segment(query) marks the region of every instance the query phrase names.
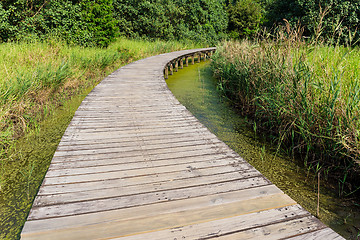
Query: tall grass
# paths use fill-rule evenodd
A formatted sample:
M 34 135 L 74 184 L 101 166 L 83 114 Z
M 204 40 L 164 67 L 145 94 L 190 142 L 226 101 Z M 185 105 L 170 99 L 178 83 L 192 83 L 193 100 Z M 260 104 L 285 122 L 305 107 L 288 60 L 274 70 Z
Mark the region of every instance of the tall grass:
M 360 185 L 353 180 L 358 178 L 358 174 L 360 159 L 360 91 L 359 72 L 360 50 L 356 48 L 337 46 L 330 46 L 319 44 L 308 44 L 301 40 L 300 32 L 287 29 L 275 39 L 264 38 L 256 41 L 245 40 L 237 42 L 224 42 L 218 46 L 216 54 L 213 58 L 212 66 L 218 79 L 218 86 L 242 113 L 251 116 L 258 129 L 262 129 L 269 133 L 271 140 L 277 143 L 278 147 L 291 155 L 300 157 L 306 166 L 314 167 L 314 171 L 321 168 L 325 169 L 338 179 L 340 186 L 339 195 L 349 195 L 355 192 Z

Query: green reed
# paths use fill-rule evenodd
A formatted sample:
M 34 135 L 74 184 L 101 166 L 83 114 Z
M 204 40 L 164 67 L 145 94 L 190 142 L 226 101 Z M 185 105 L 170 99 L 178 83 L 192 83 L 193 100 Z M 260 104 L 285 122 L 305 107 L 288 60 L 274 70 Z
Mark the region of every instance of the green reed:
M 360 131 L 360 97 L 359 70 L 360 53 L 359 49 L 339 46 L 312 45 L 288 36 L 287 38 L 265 39 L 254 41 L 245 40 L 237 42 L 224 42 L 219 45 L 212 63 L 213 70 L 218 79 L 219 88 L 234 104 L 243 114 L 248 115 L 253 119 L 257 129 L 265 130 L 271 137 L 276 139 L 278 150 L 282 149 L 288 154 L 297 156 L 307 165 L 316 170 L 322 167 L 330 169 L 340 184 L 339 190 L 340 196 L 357 188 L 356 184 L 358 165 L 360 161 L 360 147 L 359 143 Z

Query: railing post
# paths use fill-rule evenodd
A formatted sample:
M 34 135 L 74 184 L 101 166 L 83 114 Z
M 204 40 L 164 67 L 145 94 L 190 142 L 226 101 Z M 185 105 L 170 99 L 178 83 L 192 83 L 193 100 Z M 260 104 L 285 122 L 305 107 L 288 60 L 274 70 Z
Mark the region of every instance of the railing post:
M 178 72 L 178 59 L 176 59 L 175 62 L 175 72 Z
M 164 70 L 164 73 L 165 77 L 164 75 L 165 79 L 168 79 L 168 73 L 169 75 L 168 66 L 167 64 Z
M 174 64 L 170 63 L 170 70 L 169 74 L 172 75 L 173 75 L 173 65 Z
M 183 69 L 183 57 L 181 57 L 180 60 L 180 69 Z

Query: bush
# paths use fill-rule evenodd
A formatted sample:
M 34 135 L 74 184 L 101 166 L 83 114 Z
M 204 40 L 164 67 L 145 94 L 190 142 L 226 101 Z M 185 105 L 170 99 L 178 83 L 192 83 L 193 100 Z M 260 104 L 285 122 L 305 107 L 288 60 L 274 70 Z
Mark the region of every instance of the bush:
M 10 14 L 10 10 L 5 10 L 0 2 L 0 41 L 4 41 L 10 38 L 13 38 L 17 29 L 16 27 L 11 24 L 9 20 Z
M 326 0 L 322 1 L 314 0 L 274 0 L 267 5 L 267 18 L 269 19 L 269 23 L 279 23 L 286 19 L 291 23 L 296 23 L 299 21 L 305 28 L 305 35 L 307 35 L 318 41 L 319 40 L 334 43 L 346 44 L 350 45 L 360 38 L 360 35 L 357 29 L 360 23 L 360 2 L 357 0 Z
M 262 17 L 262 13 L 263 11 L 261 6 L 256 2 L 252 0 L 239 0 L 233 4 L 229 4 L 227 10 L 229 18 L 229 22 L 228 29 L 231 37 L 236 38 L 254 35 L 259 29 L 261 23 Z
M 223 1 L 211 0 L 199 0 L 195 1 L 187 0 L 154 0 L 150 1 L 140 0 L 114 0 L 115 17 L 118 21 L 121 34 L 130 37 L 139 37 L 152 39 L 157 38 L 168 40 L 175 39 L 189 39 L 201 42 L 213 43 L 217 41 L 225 35 L 227 24 L 226 12 L 224 8 Z
M 114 39 L 117 31 L 116 22 L 113 16 L 113 9 L 112 0 L 83 0 L 81 5 L 82 7 L 82 17 L 87 27 L 87 31 L 93 35 L 93 42 L 98 46 L 103 47 L 107 47 Z
M 113 17 L 113 8 L 111 0 L 90 0 L 72 1 L 68 0 L 62 1 L 58 0 L 48 1 L 26 1 L 19 0 L 15 1 L 3 1 L 3 5 L 0 4 L 0 41 L 5 42 L 11 40 L 33 39 L 34 38 L 44 39 L 50 36 L 59 37 L 69 43 L 73 43 L 85 46 L 96 46 L 106 47 L 114 39 L 116 31 L 116 22 Z

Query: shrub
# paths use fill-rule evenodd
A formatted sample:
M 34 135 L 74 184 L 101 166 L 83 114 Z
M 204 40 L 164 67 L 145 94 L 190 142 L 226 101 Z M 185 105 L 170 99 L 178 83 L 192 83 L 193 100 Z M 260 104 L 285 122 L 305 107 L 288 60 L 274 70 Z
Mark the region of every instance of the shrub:
M 152 39 L 157 38 L 169 40 L 172 39 L 189 39 L 202 42 L 214 43 L 225 35 L 227 24 L 227 19 L 226 12 L 224 8 L 223 1 L 211 0 L 198 0 L 194 1 L 186 0 L 154 0 L 150 1 L 140 0 L 114 0 L 115 17 L 118 21 L 119 27 L 121 34 L 130 37 L 139 37 Z
M 87 31 L 93 35 L 93 42 L 98 46 L 103 47 L 107 47 L 114 39 L 117 31 L 116 22 L 113 16 L 113 9 L 112 0 L 83 0 L 81 4 L 82 8 L 82 14 L 83 20 L 87 27 Z
M 350 45 L 360 38 L 360 35 L 357 29 L 360 23 L 360 2 L 357 0 L 325 0 L 321 1 L 315 0 L 274 0 L 267 5 L 267 18 L 269 19 L 269 23 L 279 23 L 286 19 L 291 23 L 295 23 L 299 21 L 305 28 L 305 34 L 312 37 L 314 39 L 334 43 L 346 44 Z
M 262 13 L 263 11 L 261 6 L 256 2 L 252 0 L 239 0 L 233 4 L 229 4 L 227 10 L 229 18 L 229 23 L 228 28 L 231 38 L 237 38 L 241 37 L 254 35 L 257 31 L 259 29 L 262 18 Z
M 68 0 L 62 1 L 58 0 L 46 1 L 35 0 L 31 1 L 15 0 L 17 1 L 3 1 L 3 5 L 0 4 L 0 41 L 5 42 L 11 40 L 33 39 L 34 38 L 44 39 L 50 36 L 59 37 L 69 43 L 73 43 L 85 46 L 91 46 L 95 45 L 105 47 L 114 39 L 116 32 L 116 22 L 113 17 L 113 8 L 111 0 L 88 0 L 72 1 Z

